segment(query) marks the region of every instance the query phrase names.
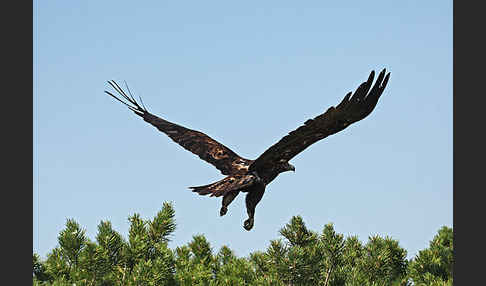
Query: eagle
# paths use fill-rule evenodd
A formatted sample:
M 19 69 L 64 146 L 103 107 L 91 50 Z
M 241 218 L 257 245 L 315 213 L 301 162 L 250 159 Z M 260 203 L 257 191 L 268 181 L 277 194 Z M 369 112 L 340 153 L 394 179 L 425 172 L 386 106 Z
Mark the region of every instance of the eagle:
M 140 103 L 135 100 L 129 88 L 125 83 L 128 94 L 113 80 L 107 81 L 121 97 L 117 97 L 109 91 L 104 91 L 109 95 L 126 106 L 137 115 L 173 140 L 187 150 L 197 155 L 203 160 L 213 165 L 226 177 L 218 181 L 206 185 L 190 187 L 188 188 L 200 195 L 210 195 L 210 197 L 222 197 L 222 205 L 219 212 L 220 216 L 224 216 L 227 212 L 230 204 L 240 192 L 246 193 L 245 199 L 248 217 L 244 222 L 243 226 L 245 230 L 250 231 L 254 225 L 255 208 L 262 198 L 266 188 L 281 172 L 295 171 L 295 167 L 289 163 L 291 159 L 311 145 L 346 128 L 352 124 L 365 118 L 373 111 L 389 80 L 390 73 L 383 69 L 378 76 L 376 82 L 372 85 L 376 73 L 372 70 L 367 80 L 358 86 L 354 93 L 348 92 L 338 105 L 330 107 L 323 113 L 312 119 L 306 120 L 304 124 L 289 133 L 265 151 L 255 160 L 243 158 L 227 147 L 202 132 L 190 129 L 168 121 L 149 112 L 139 96 Z

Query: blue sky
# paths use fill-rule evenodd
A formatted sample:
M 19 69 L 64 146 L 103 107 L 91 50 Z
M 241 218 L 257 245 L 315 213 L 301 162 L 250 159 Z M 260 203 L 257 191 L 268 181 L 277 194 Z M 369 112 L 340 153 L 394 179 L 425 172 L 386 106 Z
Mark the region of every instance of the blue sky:
M 325 224 L 332 222 L 339 233 L 357 235 L 364 243 L 372 234 L 389 235 L 398 240 L 411 257 L 426 246 L 442 225 L 452 226 L 452 1 L 305 1 L 230 1 L 34 1 L 34 61 L 33 65 L 34 95 L 34 123 L 33 250 L 44 257 L 57 243 L 57 236 L 68 218 L 73 218 L 85 228 L 88 236 L 93 240 L 100 220 L 108 220 L 126 237 L 129 224 L 127 218 L 135 212 L 150 220 L 167 200 L 173 202 L 178 225 L 169 247 L 187 244 L 195 234 L 205 234 L 216 252 L 223 245 L 230 246 L 240 257 L 266 248 L 293 215 L 301 215 L 309 228 L 320 232 Z M 391 71 L 390 81 L 376 108 L 369 117 L 311 146 L 291 161 L 296 167 L 296 173 L 284 173 L 271 183 L 257 208 L 254 229 L 248 233 L 241 225 L 247 217 L 243 194 L 232 203 L 226 216 L 219 217 L 220 199 L 199 196 L 189 191 L 188 186 L 207 184 L 223 177 L 215 168 L 173 142 L 102 91 L 111 89 L 106 80 L 126 81 L 134 94 L 141 96 L 151 112 L 168 120 L 206 133 L 244 157 L 253 159 L 289 132 L 334 105 L 367 78 L 371 70 L 379 71 L 383 68 Z

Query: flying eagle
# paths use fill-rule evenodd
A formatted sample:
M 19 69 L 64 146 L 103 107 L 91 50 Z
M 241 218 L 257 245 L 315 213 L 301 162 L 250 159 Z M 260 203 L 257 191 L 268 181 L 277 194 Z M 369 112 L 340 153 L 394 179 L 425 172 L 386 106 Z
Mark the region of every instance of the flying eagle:
M 122 99 L 107 91 L 106 93 L 125 105 L 136 114 L 165 134 L 185 149 L 197 155 L 203 160 L 215 166 L 226 177 L 219 181 L 202 186 L 190 187 L 192 191 L 202 195 L 208 195 L 216 197 L 222 196 L 222 205 L 220 211 L 220 216 L 226 215 L 229 205 L 241 191 L 246 193 L 246 203 L 248 219 L 244 221 L 244 228 L 249 231 L 253 228 L 255 209 L 265 191 L 266 186 L 272 182 L 280 173 L 288 171 L 295 171 L 295 167 L 288 163 L 292 158 L 314 143 L 344 129 L 353 123 L 363 119 L 369 115 L 376 105 L 387 84 L 390 74 L 384 68 L 379 75 L 374 85 L 372 86 L 375 73 L 371 71 L 368 80 L 360 85 L 352 95 L 350 91 L 336 107 L 330 107 L 327 111 L 313 119 L 307 120 L 304 124 L 281 139 L 254 160 L 244 158 L 202 132 L 186 128 L 151 114 L 145 107 L 141 98 L 139 98 L 141 105 L 135 100 L 127 86 L 128 96 L 115 81 L 107 81 L 120 94 Z

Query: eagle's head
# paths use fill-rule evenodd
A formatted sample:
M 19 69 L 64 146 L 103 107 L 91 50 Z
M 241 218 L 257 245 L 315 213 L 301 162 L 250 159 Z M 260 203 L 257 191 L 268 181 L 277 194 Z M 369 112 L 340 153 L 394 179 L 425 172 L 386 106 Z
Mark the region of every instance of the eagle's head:
M 293 171 L 295 172 L 295 167 L 291 164 L 287 162 L 284 163 L 279 166 L 280 172 Z

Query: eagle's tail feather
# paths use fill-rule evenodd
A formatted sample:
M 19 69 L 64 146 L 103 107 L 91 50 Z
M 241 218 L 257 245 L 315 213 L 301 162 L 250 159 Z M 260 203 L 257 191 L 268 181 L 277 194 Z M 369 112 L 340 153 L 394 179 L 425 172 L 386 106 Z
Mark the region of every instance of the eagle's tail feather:
M 145 113 L 147 113 L 148 112 L 140 96 L 139 97 L 140 103 L 141 101 L 141 107 L 138 103 L 134 98 L 128 86 L 125 81 L 126 90 L 127 88 L 129 95 L 126 94 L 115 81 L 112 80 L 107 82 L 127 101 L 124 101 L 118 97 L 117 97 L 110 92 L 106 91 L 104 92 L 106 93 L 125 105 L 131 110 L 137 114 L 138 115 L 143 117 Z
M 200 195 L 208 195 L 218 197 L 226 194 L 231 191 L 240 190 L 244 188 L 248 187 L 257 181 L 254 175 L 231 175 L 219 181 L 210 184 L 199 186 L 189 187 L 193 192 L 197 192 Z

